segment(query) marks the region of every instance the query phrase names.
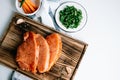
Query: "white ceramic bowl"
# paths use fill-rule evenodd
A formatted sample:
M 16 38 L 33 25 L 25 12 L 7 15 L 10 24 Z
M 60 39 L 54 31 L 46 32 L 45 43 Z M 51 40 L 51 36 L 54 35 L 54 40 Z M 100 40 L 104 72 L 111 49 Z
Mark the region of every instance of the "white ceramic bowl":
M 20 6 L 20 2 L 17 0 L 16 0 L 15 4 L 18 11 L 19 12 L 24 15 L 29 16 L 33 15 L 38 12 L 41 6 L 41 0 L 32 0 L 32 1 L 36 3 L 36 4 L 38 7 L 38 8 L 35 12 L 31 13 L 25 13 L 21 7 Z M 34 1 L 38 1 L 36 2 Z
M 83 28 L 85 25 L 87 21 L 87 13 L 84 7 L 80 4 L 76 2 L 68 1 L 70 2 L 65 2 L 60 5 L 57 9 L 55 14 L 55 18 L 56 22 L 61 29 L 67 32 L 75 32 L 80 30 L 83 29 Z M 78 27 L 76 28 L 72 28 L 74 29 L 68 28 L 68 29 L 60 22 L 59 17 L 60 17 L 59 12 L 65 8 L 67 6 L 73 6 L 77 9 L 80 9 L 82 11 L 82 15 L 83 17 Z

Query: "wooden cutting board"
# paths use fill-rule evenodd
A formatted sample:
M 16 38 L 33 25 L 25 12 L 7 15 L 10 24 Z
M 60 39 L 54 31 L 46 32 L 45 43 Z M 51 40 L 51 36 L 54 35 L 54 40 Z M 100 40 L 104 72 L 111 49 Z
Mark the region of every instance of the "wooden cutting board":
M 15 14 L 12 19 L 9 25 L 9 28 L 7 32 L 2 40 L 0 47 L 0 62 L 4 63 L 5 64 L 13 69 L 22 73 L 34 79 L 41 80 L 73 80 L 73 78 L 76 72 L 82 58 L 86 50 L 87 46 L 87 44 L 85 42 L 74 39 L 53 29 L 42 24 L 36 22 L 21 15 L 22 14 L 15 13 Z M 15 60 L 16 52 L 17 47 L 21 44 L 23 39 L 22 38 L 23 33 L 27 31 L 33 31 L 42 35 L 45 37 L 50 34 L 55 32 L 60 34 L 62 38 L 63 49 L 62 50 L 62 54 L 58 61 L 57 62 L 52 68 L 50 71 L 42 74 L 39 73 L 33 74 L 29 72 L 24 71 L 19 68 L 18 65 Z M 19 27 L 17 26 L 16 21 L 18 19 L 24 19 L 27 26 L 23 26 Z

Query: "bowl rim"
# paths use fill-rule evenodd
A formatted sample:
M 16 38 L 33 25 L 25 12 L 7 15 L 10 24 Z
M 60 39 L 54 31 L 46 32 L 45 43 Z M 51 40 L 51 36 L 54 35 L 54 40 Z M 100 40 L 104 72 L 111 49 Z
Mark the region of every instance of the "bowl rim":
M 28 14 L 23 11 L 24 12 L 21 11 L 18 5 L 18 0 L 16 0 L 15 3 L 15 4 L 17 11 L 26 16 L 31 16 L 37 13 L 41 7 L 41 0 L 39 0 L 39 5 L 37 10 L 32 13 L 28 13 Z
M 86 9 L 79 3 L 75 1 L 68 1 L 61 3 L 57 8 L 55 11 L 55 20 L 60 29 L 61 29 L 66 32 L 72 33 L 82 30 L 85 26 L 87 22 L 88 16 Z M 63 5 L 67 3 L 74 3 L 79 5 L 80 7 L 81 5 L 81 9 L 82 7 L 85 13 L 86 18 L 84 23 L 82 27 L 81 25 L 81 28 L 77 30 L 73 31 L 68 31 L 62 28 L 61 27 L 58 23 L 56 18 L 57 16 L 56 17 L 57 13 L 57 10 Z

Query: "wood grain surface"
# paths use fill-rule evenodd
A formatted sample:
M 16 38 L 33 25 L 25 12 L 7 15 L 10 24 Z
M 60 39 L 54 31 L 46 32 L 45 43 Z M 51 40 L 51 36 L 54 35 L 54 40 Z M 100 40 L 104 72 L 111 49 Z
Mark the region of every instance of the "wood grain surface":
M 42 24 L 36 22 L 21 15 L 22 14 L 15 13 L 9 25 L 9 28 L 7 32 L 2 40 L 0 47 L 0 62 L 4 63 L 5 64 L 15 70 L 27 75 L 28 76 L 36 80 L 73 80 L 73 78 L 79 65 L 82 58 L 85 52 L 88 45 L 84 42 L 79 40 L 74 39 L 55 30 Z M 18 65 L 15 60 L 16 52 L 17 47 L 22 43 L 23 39 L 22 37 L 23 37 L 24 32 L 26 32 L 27 31 L 32 31 L 36 33 L 38 33 L 44 36 L 45 37 L 50 34 L 55 32 L 60 34 L 62 38 L 63 49 L 62 50 L 62 54 L 59 59 L 55 64 L 50 71 L 42 74 L 39 73 L 33 74 L 29 72 L 24 71 L 19 68 Z M 27 26 L 18 26 L 15 21 L 19 19 L 23 19 L 25 20 L 25 24 L 27 24 Z

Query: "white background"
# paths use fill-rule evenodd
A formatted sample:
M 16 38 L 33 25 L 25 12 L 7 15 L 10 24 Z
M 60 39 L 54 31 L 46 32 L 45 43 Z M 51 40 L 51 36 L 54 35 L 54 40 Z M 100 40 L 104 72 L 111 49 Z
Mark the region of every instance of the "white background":
M 78 70 L 75 76 L 74 80 L 120 80 L 120 0 L 81 0 L 80 2 L 86 9 L 88 13 L 88 21 L 84 29 L 78 32 L 73 34 L 75 38 L 82 40 L 88 43 L 88 45 L 89 45 L 85 54 L 82 60 Z M 1 38 L 3 33 L 7 28 L 13 13 L 17 10 L 15 10 L 14 1 L 16 0 L 1 0 L 0 9 L 0 36 Z M 5 80 L 7 77 L 7 69 L 3 68 L 0 65 L 0 80 Z M 5 72 L 6 70 L 6 74 Z

